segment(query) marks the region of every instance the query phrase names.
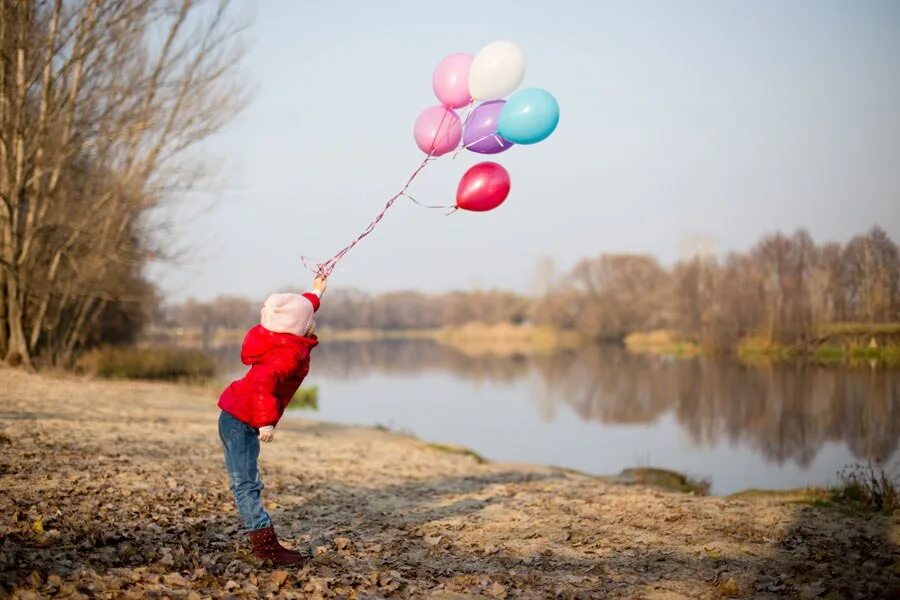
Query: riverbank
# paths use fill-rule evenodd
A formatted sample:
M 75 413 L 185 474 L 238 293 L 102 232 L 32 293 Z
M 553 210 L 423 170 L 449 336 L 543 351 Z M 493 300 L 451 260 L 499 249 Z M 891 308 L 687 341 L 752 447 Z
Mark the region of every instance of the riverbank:
M 216 408 L 208 390 L 168 384 L 89 380 L 0 369 L 0 515 L 0 586 L 17 596 L 254 597 L 278 591 L 285 597 L 511 598 L 682 597 L 887 597 L 900 592 L 899 517 L 812 505 L 783 497 L 700 497 L 635 486 L 555 468 L 493 463 L 390 432 L 291 419 L 280 425 L 276 442 L 264 447 L 262 459 L 266 501 L 282 535 L 314 557 L 304 568 L 279 571 L 260 567 L 248 554 L 229 495 L 215 428 Z
M 629 333 L 621 342 L 633 354 L 680 358 L 692 358 L 702 355 L 725 354 L 750 365 L 783 361 L 813 361 L 823 365 L 874 363 L 900 366 L 900 323 L 837 323 L 822 326 L 813 338 L 797 344 L 778 343 L 760 335 L 744 337 L 733 348 L 715 349 L 704 347 L 695 341 L 683 338 L 673 331 L 662 329 Z M 442 344 L 466 355 L 505 357 L 547 354 L 586 347 L 594 342 L 577 331 L 557 329 L 546 325 L 499 323 L 495 324 L 469 323 L 465 325 L 431 329 L 378 330 L 374 329 L 321 330 L 318 335 L 323 341 L 359 342 L 427 340 Z M 204 345 L 200 329 L 161 330 L 151 328 L 145 335 L 144 344 L 161 346 L 172 345 L 190 348 L 232 346 L 241 344 L 245 330 L 218 330 L 210 334 Z
M 778 343 L 764 336 L 750 336 L 742 339 L 729 353 L 742 362 L 753 363 L 800 360 L 813 361 L 823 364 L 849 364 L 873 361 L 890 365 L 900 364 L 900 323 L 838 323 L 822 326 L 814 337 L 801 343 L 793 344 Z M 693 341 L 680 338 L 676 333 L 666 330 L 654 330 L 629 334 L 625 339 L 625 345 L 632 353 L 683 358 L 688 358 L 713 352 Z

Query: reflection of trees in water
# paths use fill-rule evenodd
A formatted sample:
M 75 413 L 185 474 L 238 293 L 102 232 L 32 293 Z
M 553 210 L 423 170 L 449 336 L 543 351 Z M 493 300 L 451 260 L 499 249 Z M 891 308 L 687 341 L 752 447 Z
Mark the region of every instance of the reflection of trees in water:
M 723 439 L 746 442 L 777 463 L 790 459 L 807 466 L 826 442 L 845 442 L 858 459 L 886 460 L 896 450 L 900 429 L 900 378 L 890 370 L 846 370 L 804 365 L 779 365 L 767 367 L 748 367 L 732 362 L 713 360 L 667 361 L 634 356 L 613 348 L 597 347 L 568 357 L 537 360 L 537 366 L 545 380 L 545 397 L 570 405 L 581 418 L 608 423 L 649 423 L 670 410 L 696 443 L 707 445 Z
M 530 368 L 528 359 L 524 357 L 507 358 L 486 356 L 482 357 L 469 356 L 428 340 L 389 340 L 374 342 L 330 342 L 317 349 L 313 359 L 317 375 L 336 376 L 349 379 L 359 378 L 374 372 L 396 375 L 410 375 L 432 372 L 450 373 L 473 381 L 510 381 L 527 374 Z
M 545 402 L 563 402 L 571 406 L 582 419 L 603 422 L 638 424 L 650 423 L 672 406 L 671 399 L 675 374 L 672 366 L 657 362 L 641 360 L 617 348 L 595 347 L 575 353 L 537 358 L 535 362 L 545 384 L 545 389 L 542 396 Z
M 471 381 L 512 381 L 536 372 L 544 385 L 540 395 L 541 409 L 549 418 L 561 403 L 570 406 L 581 419 L 606 423 L 649 424 L 670 411 L 695 442 L 707 446 L 723 440 L 748 443 L 773 462 L 795 461 L 805 467 L 826 442 L 845 442 L 858 459 L 886 459 L 896 450 L 900 432 L 900 375 L 897 371 L 826 368 L 807 365 L 778 365 L 767 367 L 749 367 L 732 362 L 709 359 L 667 361 L 632 355 L 617 347 L 594 347 L 577 352 L 531 358 L 472 357 L 424 339 L 362 343 L 330 342 L 315 350 L 313 359 L 314 375 L 356 380 L 373 373 L 413 375 L 429 372 L 449 373 Z M 224 372 L 241 372 L 238 348 L 224 348 L 213 351 Z

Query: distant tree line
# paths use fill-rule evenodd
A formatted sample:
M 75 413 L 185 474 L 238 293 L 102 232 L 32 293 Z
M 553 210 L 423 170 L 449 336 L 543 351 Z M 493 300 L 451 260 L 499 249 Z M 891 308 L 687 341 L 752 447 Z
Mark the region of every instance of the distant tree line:
M 533 300 L 516 293 L 504 291 L 484 291 L 437 293 L 429 294 L 411 291 L 402 291 L 374 294 L 346 288 L 336 288 L 328 292 L 318 319 L 320 326 L 341 330 L 352 329 L 402 330 L 436 328 L 473 322 L 496 323 L 504 322 L 521 323 L 528 319 Z M 165 307 L 160 316 L 162 326 L 198 327 L 209 333 L 217 329 L 243 328 L 258 322 L 261 302 L 232 296 L 223 296 L 207 302 L 192 300 Z
M 721 261 L 713 257 L 695 257 L 664 269 L 653 257 L 642 255 L 605 255 L 581 261 L 557 286 L 561 291 L 538 299 L 534 313 L 540 321 L 579 330 L 598 340 L 622 339 L 628 333 L 669 327 L 683 337 L 713 348 L 729 348 L 746 336 L 760 336 L 775 342 L 798 343 L 816 336 L 822 325 L 840 322 L 882 323 L 900 321 L 900 253 L 897 246 L 882 229 L 876 227 L 865 235 L 856 236 L 846 244 L 828 243 L 817 245 L 806 231 L 800 230 L 789 236 L 780 233 L 766 236 L 747 252 L 731 253 Z
M 481 291 L 438 293 L 403 291 L 375 294 L 338 288 L 329 292 L 320 317 L 321 326 L 340 329 L 412 330 L 462 325 L 473 321 L 491 324 L 500 322 L 545 324 L 580 331 L 596 341 L 618 341 L 633 332 L 665 328 L 677 332 L 680 336 L 714 348 L 729 348 L 746 336 L 762 336 L 772 341 L 793 343 L 814 337 L 821 325 L 840 322 L 878 323 L 900 321 L 900 250 L 887 234 L 878 227 L 845 243 L 815 244 L 807 232 L 768 235 L 747 252 L 731 253 L 723 259 L 699 256 L 665 268 L 652 256 L 629 254 L 604 254 L 592 259 L 584 259 L 561 277 L 540 264 L 543 294 L 533 297 L 506 291 Z M 205 303 L 193 301 L 167 307 L 163 321 L 169 325 L 213 329 L 247 327 L 258 321 L 259 302 L 229 296 Z
M 169 253 L 158 228 L 161 205 L 193 186 L 203 172 L 203 162 L 185 152 L 217 130 L 243 103 L 231 77 L 241 53 L 234 39 L 240 27 L 229 18 L 228 0 L 5 0 L 0 3 L 0 354 L 8 363 L 69 363 L 78 351 L 101 342 L 126 341 L 139 331 L 156 292 L 142 274 L 148 261 Z

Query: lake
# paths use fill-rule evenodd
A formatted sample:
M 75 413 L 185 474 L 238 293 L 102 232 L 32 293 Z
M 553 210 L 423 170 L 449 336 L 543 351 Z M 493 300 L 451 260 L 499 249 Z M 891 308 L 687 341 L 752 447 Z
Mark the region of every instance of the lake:
M 714 494 L 726 494 L 749 488 L 788 488 L 835 483 L 837 471 L 854 462 L 880 461 L 893 468 L 900 459 L 900 371 L 882 368 L 827 367 L 805 364 L 749 366 L 715 358 L 667 359 L 632 355 L 618 346 L 603 346 L 549 356 L 503 358 L 470 356 L 429 341 L 383 341 L 375 342 L 328 342 L 314 350 L 311 373 L 304 385 L 319 386 L 319 411 L 288 411 L 286 418 L 298 417 L 369 426 L 381 425 L 431 441 L 463 445 L 495 461 L 551 464 L 603 475 L 615 474 L 628 467 L 647 466 L 667 468 L 710 481 Z M 227 372 L 241 373 L 237 348 L 220 348 L 214 352 Z

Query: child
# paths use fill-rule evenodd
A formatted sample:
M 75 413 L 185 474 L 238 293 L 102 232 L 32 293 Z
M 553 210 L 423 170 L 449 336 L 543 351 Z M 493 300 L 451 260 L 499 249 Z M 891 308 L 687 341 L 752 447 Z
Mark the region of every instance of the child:
M 268 442 L 273 440 L 275 427 L 309 370 L 310 350 L 317 345 L 314 316 L 326 287 L 325 278 L 315 278 L 312 294 L 274 294 L 268 297 L 261 311 L 261 323 L 248 331 L 242 345 L 241 360 L 251 367 L 243 378 L 230 384 L 220 396 L 218 407 L 222 409 L 219 419 L 219 434 L 223 445 L 228 476 L 240 516 L 248 532 L 254 553 L 259 559 L 267 559 L 278 565 L 291 565 L 304 561 L 303 555 L 283 547 L 276 537 L 272 523 L 260 500 L 260 493 L 264 486 L 258 476 L 259 441 Z

